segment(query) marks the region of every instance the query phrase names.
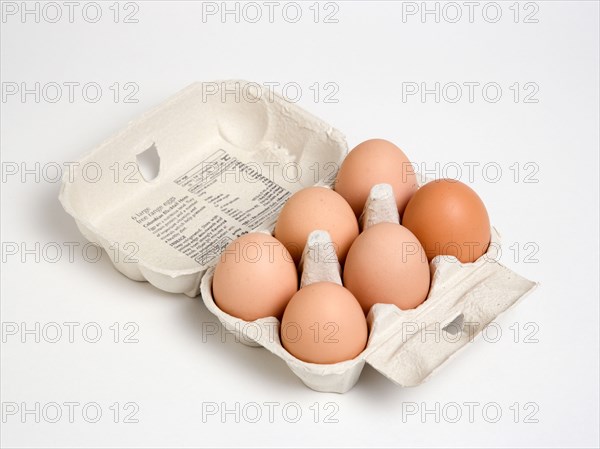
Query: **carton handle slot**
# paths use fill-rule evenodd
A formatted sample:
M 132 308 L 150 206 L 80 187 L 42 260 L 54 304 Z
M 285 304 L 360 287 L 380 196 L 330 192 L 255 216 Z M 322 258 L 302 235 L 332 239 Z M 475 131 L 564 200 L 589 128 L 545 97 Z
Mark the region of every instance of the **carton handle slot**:
M 464 315 L 465 314 L 461 313 L 443 327 L 443 331 L 453 336 L 462 333 L 464 325 Z

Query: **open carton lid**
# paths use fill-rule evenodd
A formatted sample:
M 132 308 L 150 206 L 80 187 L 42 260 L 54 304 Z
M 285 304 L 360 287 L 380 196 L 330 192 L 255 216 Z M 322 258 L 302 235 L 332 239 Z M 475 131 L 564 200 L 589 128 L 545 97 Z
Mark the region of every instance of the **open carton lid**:
M 314 185 L 330 185 L 348 149 L 343 135 L 321 120 L 258 84 L 240 80 L 194 83 L 138 119 L 130 122 L 126 128 L 85 156 L 74 169 L 72 175 L 63 178 L 59 200 L 67 212 L 74 217 L 82 234 L 105 249 L 117 269 L 131 279 L 148 281 L 161 290 L 197 296 L 202 274 L 212 265 L 228 243 L 243 233 L 272 227 L 278 213 L 289 196 L 302 188 Z

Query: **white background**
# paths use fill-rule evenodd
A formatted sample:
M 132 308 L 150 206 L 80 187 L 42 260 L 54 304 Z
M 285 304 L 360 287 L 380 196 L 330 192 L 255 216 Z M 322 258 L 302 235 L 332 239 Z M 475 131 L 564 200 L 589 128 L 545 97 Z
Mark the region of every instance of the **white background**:
M 503 334 L 496 344 L 479 337 L 424 385 L 403 390 L 367 366 L 355 388 L 343 395 L 317 393 L 306 388 L 281 361 L 264 350 L 237 345 L 230 336 L 207 336 L 202 327 L 216 321 L 198 299 L 164 293 L 147 284 L 130 281 L 113 269 L 106 255 L 97 263 L 85 262 L 79 245 L 72 263 L 65 253 L 56 264 L 42 257 L 3 254 L 1 322 L 22 324 L 78 322 L 74 344 L 64 336 L 58 344 L 3 334 L 1 365 L 1 401 L 29 408 L 54 402 L 98 403 L 104 413 L 98 424 L 87 423 L 78 407 L 72 424 L 66 415 L 56 424 L 32 415 L 3 415 L 1 443 L 6 447 L 379 446 L 431 447 L 474 446 L 598 447 L 598 433 L 598 149 L 599 3 L 547 1 L 519 5 L 518 24 L 508 2 L 501 2 L 502 18 L 490 24 L 495 12 L 480 1 L 470 24 L 467 6 L 459 2 L 463 18 L 451 24 L 455 11 L 447 8 L 437 24 L 434 16 L 402 16 L 403 2 L 354 2 L 317 5 L 321 14 L 316 24 L 310 2 L 302 5 L 302 20 L 290 24 L 293 10 L 283 17 L 280 3 L 270 24 L 266 5 L 261 20 L 250 24 L 254 10 L 240 17 L 203 16 L 200 2 L 139 2 L 136 23 L 124 23 L 125 5 L 116 24 L 109 2 L 101 5 L 103 16 L 96 24 L 86 22 L 81 1 L 70 24 L 67 6 L 59 2 L 64 17 L 56 23 L 47 23 L 56 13 L 46 9 L 47 17 L 3 15 L 1 38 L 1 75 L 3 92 L 13 86 L 98 82 L 104 93 L 97 103 L 89 103 L 77 88 L 71 103 L 65 86 L 62 100 L 52 104 L 50 90 L 36 102 L 34 95 L 2 98 L 2 241 L 34 248 L 36 244 L 85 242 L 57 200 L 60 183 L 33 176 L 3 176 L 15 163 L 26 168 L 75 160 L 140 114 L 194 81 L 239 78 L 260 82 L 299 83 L 303 92 L 297 103 L 345 133 L 350 147 L 368 138 L 381 137 L 394 141 L 417 163 L 427 168 L 462 166 L 462 180 L 470 183 L 485 201 L 493 223 L 503 235 L 503 264 L 542 285 L 536 292 L 496 321 Z M 496 104 L 486 100 L 478 88 L 471 103 L 465 87 L 461 101 L 450 103 L 450 92 L 437 103 L 432 95 L 402 99 L 402 83 L 499 83 L 503 96 Z M 259 423 L 231 415 L 202 416 L 203 403 L 231 409 L 268 402 L 278 403 L 271 423 L 266 405 Z M 110 326 L 117 321 L 122 330 L 127 321 L 138 324 L 137 343 L 114 343 Z M 114 102 L 113 83 L 136 83 L 138 103 Z M 80 329 L 87 322 L 98 323 L 104 332 L 98 344 L 86 343 Z M 336 83 L 335 103 L 314 97 L 314 83 Z M 303 417 L 294 424 L 282 415 L 283 406 L 297 402 Z M 123 423 L 123 406 L 130 401 L 138 404 L 137 423 Z M 537 103 L 523 102 L 524 83 L 538 85 Z M 503 414 L 494 424 L 494 412 L 482 413 L 483 405 L 496 403 Z M 485 163 L 502 167 L 500 180 L 491 183 L 495 171 L 482 172 Z M 470 182 L 465 163 L 480 162 Z M 524 15 L 537 8 L 536 23 L 524 23 Z M 122 412 L 116 424 L 110 406 L 117 401 Z M 324 14 L 335 9 L 336 23 L 324 23 Z M 516 103 L 510 86 L 520 82 L 521 95 Z M 454 424 L 453 402 L 458 403 L 463 416 Z M 465 401 L 478 403 L 471 421 Z M 333 423 L 325 422 L 326 413 L 334 411 Z M 405 412 L 412 406 L 419 410 L 414 416 Z M 431 176 L 456 174 L 439 170 Z M 527 183 L 522 176 L 535 171 Z

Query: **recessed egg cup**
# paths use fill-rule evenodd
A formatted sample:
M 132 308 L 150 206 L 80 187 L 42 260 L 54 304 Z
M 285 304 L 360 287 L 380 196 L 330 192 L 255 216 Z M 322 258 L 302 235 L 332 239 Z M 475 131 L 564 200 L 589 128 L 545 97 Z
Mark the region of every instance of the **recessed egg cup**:
M 375 304 L 368 315 L 370 331 L 367 348 L 353 360 L 329 365 L 307 364 L 290 355 L 279 342 L 279 321 L 272 316 L 249 323 L 222 312 L 214 303 L 211 286 L 215 262 L 230 240 L 249 231 L 271 232 L 279 211 L 291 193 L 312 185 L 332 186 L 336 171 L 348 150 L 343 134 L 322 121 L 256 83 L 234 80 L 193 84 L 143 116 L 85 156 L 63 180 L 59 199 L 68 213 L 73 216 L 82 234 L 105 249 L 116 269 L 135 281 L 147 281 L 162 290 L 196 296 L 200 293 L 209 311 L 216 315 L 226 329 L 238 335 L 242 343 L 264 347 L 282 359 L 305 384 L 314 390 L 343 393 L 355 385 L 366 362 L 400 386 L 417 386 L 483 329 L 486 325 L 537 286 L 496 262 L 494 256 L 499 244 L 499 234 L 492 228 L 492 243 L 486 254 L 473 263 L 463 264 L 446 257 L 432 260 L 432 286 L 427 300 L 416 309 L 403 311 L 392 305 Z M 311 259 L 310 247 L 326 249 L 327 236 L 318 233 L 310 237 L 303 262 L 303 284 L 324 280 L 339 282 L 339 265 Z M 386 202 L 385 189 L 373 192 L 363 213 L 363 223 L 394 219 L 394 211 L 381 206 Z

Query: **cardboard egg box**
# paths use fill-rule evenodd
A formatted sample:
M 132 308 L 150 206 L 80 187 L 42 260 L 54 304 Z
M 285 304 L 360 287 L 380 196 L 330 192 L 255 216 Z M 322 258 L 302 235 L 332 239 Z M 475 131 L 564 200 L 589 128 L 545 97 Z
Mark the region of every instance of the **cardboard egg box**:
M 211 285 L 215 265 L 222 251 L 237 236 L 252 231 L 272 232 L 279 211 L 294 192 L 312 185 L 331 186 L 348 148 L 344 136 L 326 123 L 256 83 L 238 80 L 193 84 L 136 120 L 80 160 L 71 178 L 64 176 L 59 198 L 64 208 L 74 219 L 85 238 L 103 247 L 117 270 L 135 281 L 147 281 L 161 290 L 193 296 L 200 294 L 209 311 L 216 315 L 226 329 L 236 334 L 243 344 L 264 347 L 285 361 L 293 372 L 313 390 L 342 393 L 348 391 L 357 381 L 366 362 L 401 387 L 418 385 L 471 340 L 491 321 L 534 289 L 537 285 L 496 262 L 493 253 L 499 246 L 499 235 L 493 228 L 489 253 L 472 264 L 462 264 L 451 258 L 436 258 L 431 262 L 432 284 L 428 299 L 416 309 L 403 311 L 392 305 L 376 304 L 367 316 L 370 330 L 367 348 L 355 359 L 331 365 L 319 365 L 300 361 L 287 352 L 280 343 L 278 318 L 270 317 L 248 323 L 222 312 L 214 303 Z M 338 267 L 326 266 L 310 259 L 310 249 L 327 243 L 327 233 L 314 233 L 305 250 L 303 284 L 323 280 L 340 282 Z M 379 212 L 365 214 L 364 223 L 378 215 L 389 216 L 389 210 L 375 207 Z M 89 167 L 102 176 L 85 176 Z M 378 202 L 371 197 L 367 209 Z

